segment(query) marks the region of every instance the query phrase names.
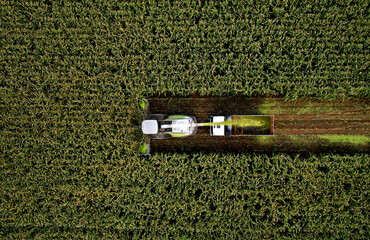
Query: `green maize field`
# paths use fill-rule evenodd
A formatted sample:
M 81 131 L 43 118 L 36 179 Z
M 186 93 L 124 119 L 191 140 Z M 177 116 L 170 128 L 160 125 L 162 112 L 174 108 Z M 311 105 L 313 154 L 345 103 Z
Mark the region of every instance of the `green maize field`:
M 127 238 L 138 239 L 193 238 L 197 239 L 240 238 L 309 238 L 367 239 L 369 235 L 369 152 L 353 153 L 288 154 L 284 153 L 259 154 L 255 153 L 184 153 L 160 152 L 147 157 L 137 157 L 141 135 L 136 126 L 140 115 L 136 105 L 136 98 L 162 96 L 243 96 L 279 96 L 288 101 L 310 98 L 333 102 L 350 99 L 367 102 L 370 96 L 369 75 L 369 1 L 292 0 L 246 1 L 92 1 L 14 1 L 0 0 L 0 239 L 54 239 L 67 238 L 90 239 Z M 260 111 L 279 110 L 280 105 L 266 101 Z M 357 141 L 340 136 L 325 136 L 325 141 Z M 316 111 L 314 105 L 304 111 Z

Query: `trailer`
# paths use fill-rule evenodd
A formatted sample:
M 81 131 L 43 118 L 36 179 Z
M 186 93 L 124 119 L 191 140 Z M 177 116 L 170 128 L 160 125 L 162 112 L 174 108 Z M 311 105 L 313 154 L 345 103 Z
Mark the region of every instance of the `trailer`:
M 227 116 L 211 116 L 210 121 L 216 125 L 211 125 L 210 132 L 210 136 L 268 136 L 274 134 L 274 115 L 229 115 Z M 221 123 L 223 124 L 216 124 Z

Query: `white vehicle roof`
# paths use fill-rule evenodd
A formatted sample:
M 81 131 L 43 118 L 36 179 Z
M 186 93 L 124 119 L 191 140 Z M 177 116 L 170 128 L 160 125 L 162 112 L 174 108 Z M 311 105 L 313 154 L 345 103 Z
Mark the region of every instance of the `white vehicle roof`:
M 187 133 L 191 132 L 191 126 L 192 128 L 191 120 L 189 119 L 182 119 L 180 120 L 176 120 L 172 122 L 172 132 L 177 133 Z
M 158 132 L 158 124 L 157 120 L 144 120 L 142 123 L 142 132 L 145 134 L 157 134 Z
M 194 131 L 194 127 L 193 120 L 189 118 L 185 118 L 187 119 L 176 119 L 171 121 L 171 124 L 167 124 L 161 125 L 161 128 L 171 128 L 171 132 L 174 133 L 191 133 Z
M 225 134 L 225 126 L 223 125 L 217 125 L 215 126 L 211 126 L 212 128 L 212 135 L 215 136 L 224 136 Z M 225 117 L 223 116 L 213 116 L 212 118 L 212 122 L 216 123 L 217 122 L 221 122 L 225 121 Z

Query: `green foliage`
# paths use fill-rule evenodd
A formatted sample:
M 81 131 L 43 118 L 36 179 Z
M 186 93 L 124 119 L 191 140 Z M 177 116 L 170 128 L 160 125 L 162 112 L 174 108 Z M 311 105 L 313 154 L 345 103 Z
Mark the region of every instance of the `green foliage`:
M 321 138 L 329 140 L 330 142 L 339 143 L 348 143 L 356 145 L 370 145 L 370 136 L 362 135 L 318 135 L 319 138 Z
M 368 154 L 351 156 L 327 155 L 305 158 L 282 155 L 202 155 L 157 154 L 145 159 L 135 157 L 142 134 L 134 126 L 139 118 L 135 101 L 136 97 L 163 94 L 186 95 L 197 93 L 203 95 L 229 95 L 280 94 L 289 99 L 306 96 L 332 99 L 339 96 L 369 97 L 368 68 L 368 1 L 225 1 L 221 2 L 191 1 L 149 1 L 144 3 L 123 1 L 0 1 L 0 195 L 0 238 L 26 239 L 31 238 L 53 239 L 66 238 L 193 238 L 302 238 L 365 238 L 368 234 L 368 214 L 369 158 Z
M 368 155 L 322 155 L 306 157 L 278 154 L 270 156 L 265 155 L 203 154 L 186 155 L 182 154 L 153 154 L 149 159 L 121 156 L 121 161 L 101 158 L 80 159 L 76 156 L 68 160 L 60 158 L 49 159 L 50 150 L 45 148 L 40 150 L 32 150 L 31 155 L 3 161 L 1 166 L 0 189 L 2 213 L 0 217 L 2 237 L 47 238 L 54 236 L 67 236 L 71 237 L 94 236 L 98 238 L 111 236 L 122 237 L 154 238 L 179 237 L 210 238 L 250 238 L 298 238 L 335 237 L 350 238 L 365 237 L 367 233 L 368 219 L 367 214 L 368 204 L 369 168 Z M 42 152 L 45 157 L 38 157 L 36 151 Z
M 278 94 L 292 100 L 302 96 L 312 96 L 327 99 L 346 96 L 369 97 L 369 86 L 367 69 L 369 50 L 367 46 L 369 26 L 366 10 L 368 5 L 367 1 L 308 1 L 237 1 L 207 2 L 203 1 L 149 2 L 144 3 L 108 1 L 55 2 L 29 1 L 20 1 L 11 5 L 3 1 L 0 6 L 2 10 L 1 47 L 3 91 L 24 93 L 41 89 L 48 97 L 49 91 L 60 89 L 61 91 L 80 86 L 84 89 L 80 94 L 91 94 L 111 88 L 115 91 L 130 90 L 136 96 L 150 96 L 160 94 L 187 95 L 197 93 L 204 95 L 231 95 Z M 21 87 L 16 83 L 23 82 Z

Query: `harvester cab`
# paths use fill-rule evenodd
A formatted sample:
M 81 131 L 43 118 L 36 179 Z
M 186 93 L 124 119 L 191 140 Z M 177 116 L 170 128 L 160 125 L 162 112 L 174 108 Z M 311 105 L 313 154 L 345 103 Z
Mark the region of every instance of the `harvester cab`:
M 149 114 L 146 119 L 142 123 L 142 130 L 143 134 L 151 138 L 156 139 L 166 139 L 172 137 L 183 137 L 195 135 L 197 131 L 197 123 L 195 117 L 183 115 L 175 115 L 167 116 L 163 114 Z

